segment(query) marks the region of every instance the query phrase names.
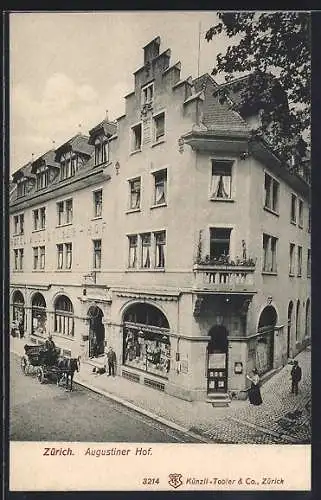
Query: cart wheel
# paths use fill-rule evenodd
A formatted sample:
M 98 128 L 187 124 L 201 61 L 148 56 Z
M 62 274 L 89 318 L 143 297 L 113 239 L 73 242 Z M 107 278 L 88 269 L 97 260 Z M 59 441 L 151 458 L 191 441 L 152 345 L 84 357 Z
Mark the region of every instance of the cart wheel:
M 29 371 L 28 362 L 24 356 L 22 357 L 21 358 L 21 366 L 22 372 L 26 375 L 27 375 Z
M 37 378 L 41 385 L 42 384 L 43 384 L 45 380 L 45 376 L 44 373 L 43 368 L 39 367 L 41 368 L 38 368 L 37 373 Z

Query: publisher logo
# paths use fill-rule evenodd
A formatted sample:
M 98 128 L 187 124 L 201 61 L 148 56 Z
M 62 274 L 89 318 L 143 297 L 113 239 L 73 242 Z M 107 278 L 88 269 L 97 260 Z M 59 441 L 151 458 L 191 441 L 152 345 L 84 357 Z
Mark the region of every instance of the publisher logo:
M 169 482 L 168 480 L 169 485 L 176 489 L 176 488 L 180 487 L 183 483 L 181 477 L 182 479 L 182 474 L 174 473 L 173 474 L 169 474 Z

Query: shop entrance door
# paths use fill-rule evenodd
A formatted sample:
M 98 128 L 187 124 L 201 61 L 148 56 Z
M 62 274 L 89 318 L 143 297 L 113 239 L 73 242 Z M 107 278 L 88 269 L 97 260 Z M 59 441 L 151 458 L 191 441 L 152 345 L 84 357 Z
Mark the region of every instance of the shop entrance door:
M 89 325 L 89 357 L 94 358 L 104 354 L 105 346 L 105 328 L 103 322 L 103 313 L 101 309 L 97 306 L 93 306 L 88 309 Z
M 208 359 L 207 382 L 207 390 L 208 394 L 219 393 L 227 393 L 227 378 L 228 374 L 227 370 L 228 344 L 228 333 L 226 329 L 223 325 L 219 325 L 212 328 L 209 333 L 211 339 L 208 346 Z

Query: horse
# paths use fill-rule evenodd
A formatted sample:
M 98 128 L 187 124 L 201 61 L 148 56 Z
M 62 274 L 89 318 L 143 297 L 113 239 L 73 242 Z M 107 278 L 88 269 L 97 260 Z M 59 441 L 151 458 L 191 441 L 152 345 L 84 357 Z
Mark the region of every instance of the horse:
M 77 358 L 59 357 L 57 361 L 57 366 L 59 370 L 59 373 L 57 379 L 57 385 L 58 387 L 63 380 L 67 381 L 66 382 L 66 391 L 68 388 L 69 382 L 70 380 L 70 391 L 72 391 L 72 384 L 75 371 L 79 372 L 80 366 L 80 357 Z

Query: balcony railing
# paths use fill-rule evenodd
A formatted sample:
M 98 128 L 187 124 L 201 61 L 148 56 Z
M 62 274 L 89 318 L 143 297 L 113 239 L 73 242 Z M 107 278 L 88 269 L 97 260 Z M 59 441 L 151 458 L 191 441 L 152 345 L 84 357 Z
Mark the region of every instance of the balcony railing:
M 194 274 L 194 289 L 202 291 L 207 291 L 233 293 L 255 293 L 254 278 L 255 264 L 254 262 L 250 262 L 245 265 L 227 264 L 195 264 L 193 268 Z

